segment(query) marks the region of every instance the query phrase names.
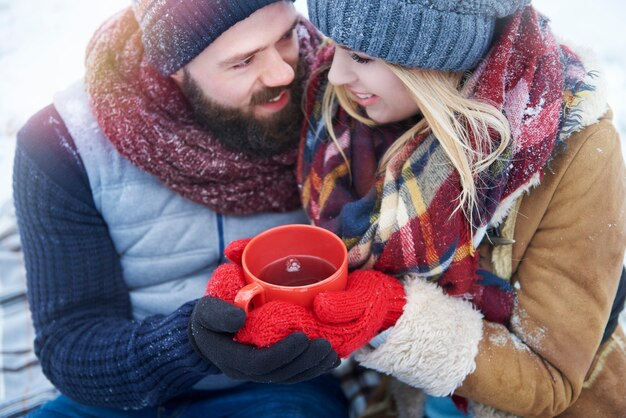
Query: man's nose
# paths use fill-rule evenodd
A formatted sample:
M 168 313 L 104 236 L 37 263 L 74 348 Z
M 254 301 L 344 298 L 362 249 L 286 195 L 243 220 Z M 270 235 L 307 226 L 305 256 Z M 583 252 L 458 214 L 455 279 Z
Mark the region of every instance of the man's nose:
M 294 80 L 295 74 L 293 67 L 288 63 L 276 49 L 267 50 L 266 63 L 265 61 L 266 68 L 261 77 L 261 81 L 265 86 L 270 87 L 287 86 Z

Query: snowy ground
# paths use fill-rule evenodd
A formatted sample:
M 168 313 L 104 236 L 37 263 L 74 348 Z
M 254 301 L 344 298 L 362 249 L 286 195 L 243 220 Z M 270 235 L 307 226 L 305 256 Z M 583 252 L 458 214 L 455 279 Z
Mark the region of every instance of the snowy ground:
M 129 4 L 130 0 L 0 0 L 0 202 L 10 195 L 10 169 L 15 133 L 31 114 L 50 102 L 53 93 L 81 76 L 83 51 L 91 34 L 105 18 Z M 610 87 L 610 102 L 615 112 L 615 119 L 624 139 L 626 139 L 626 37 L 621 31 L 626 20 L 626 4 L 621 0 L 597 0 L 592 3 L 582 0 L 535 0 L 534 4 L 540 11 L 551 17 L 555 31 L 576 44 L 590 48 L 596 53 L 602 64 L 601 71 L 607 76 Z M 301 11 L 306 12 L 306 0 L 297 0 L 296 5 Z

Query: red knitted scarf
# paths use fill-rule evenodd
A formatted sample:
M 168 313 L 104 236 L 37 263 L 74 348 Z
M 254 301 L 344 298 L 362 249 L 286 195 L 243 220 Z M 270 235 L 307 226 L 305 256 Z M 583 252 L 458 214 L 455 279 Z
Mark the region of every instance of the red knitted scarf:
M 120 154 L 138 167 L 160 179 L 165 185 L 184 197 L 209 207 L 219 213 L 246 214 L 267 211 L 278 212 L 292 210 L 300 206 L 294 172 L 297 150 L 293 148 L 273 157 L 258 157 L 231 150 L 200 126 L 181 91 L 171 78 L 162 76 L 150 66 L 144 56 L 139 27 L 130 8 L 114 17 L 97 31 L 87 49 L 85 84 L 95 116 L 101 129 Z M 311 60 L 319 41 L 310 28 L 306 27 L 300 34 L 300 59 Z

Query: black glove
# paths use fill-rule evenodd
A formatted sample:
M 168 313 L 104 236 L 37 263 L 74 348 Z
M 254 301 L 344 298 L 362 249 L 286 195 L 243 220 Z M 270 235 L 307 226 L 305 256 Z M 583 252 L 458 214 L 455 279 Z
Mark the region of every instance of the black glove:
M 244 324 L 246 316 L 243 310 L 221 299 L 205 296 L 198 301 L 191 315 L 189 330 L 189 338 L 194 348 L 199 355 L 215 365 L 226 375 L 232 378 L 263 383 L 295 383 L 314 378 L 331 370 L 340 364 L 340 359 L 327 340 L 323 339 L 309 340 L 305 333 L 295 333 L 267 348 L 259 348 L 235 342 L 232 337 Z

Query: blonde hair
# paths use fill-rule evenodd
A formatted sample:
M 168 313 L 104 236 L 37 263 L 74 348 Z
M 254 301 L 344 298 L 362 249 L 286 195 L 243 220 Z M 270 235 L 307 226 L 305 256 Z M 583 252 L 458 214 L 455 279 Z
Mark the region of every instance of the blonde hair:
M 398 138 L 385 153 L 379 165 L 379 174 L 384 171 L 391 158 L 409 141 L 416 136 L 432 132 L 439 142 L 460 177 L 461 190 L 455 211 L 461 209 L 471 224 L 473 210 L 477 204 L 477 186 L 475 180 L 478 175 L 489 168 L 505 150 L 510 140 L 510 130 L 509 123 L 500 110 L 488 103 L 466 97 L 467 95 L 460 87 L 463 73 L 456 73 L 403 67 L 384 62 L 405 86 L 418 106 L 423 118 Z M 323 117 L 332 140 L 339 147 L 332 125 L 334 102 L 338 102 L 350 116 L 371 127 L 377 123 L 360 113 L 356 104 L 348 96 L 344 87 L 328 85 L 324 95 L 322 107 Z M 490 133 L 498 134 L 500 141 L 495 148 Z

